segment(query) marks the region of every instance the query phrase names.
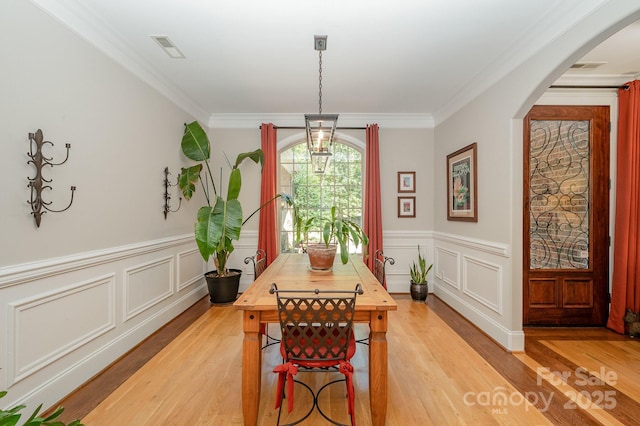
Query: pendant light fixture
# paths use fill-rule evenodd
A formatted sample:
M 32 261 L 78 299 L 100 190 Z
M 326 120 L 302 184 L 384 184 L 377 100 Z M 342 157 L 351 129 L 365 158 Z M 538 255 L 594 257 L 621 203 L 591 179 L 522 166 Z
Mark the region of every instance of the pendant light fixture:
M 324 173 L 330 157 L 332 153 L 335 132 L 338 116 L 338 114 L 322 114 L 322 52 L 326 49 L 327 35 L 314 35 L 314 47 L 319 53 L 319 114 L 305 114 L 305 125 L 307 137 L 307 143 L 314 173 Z

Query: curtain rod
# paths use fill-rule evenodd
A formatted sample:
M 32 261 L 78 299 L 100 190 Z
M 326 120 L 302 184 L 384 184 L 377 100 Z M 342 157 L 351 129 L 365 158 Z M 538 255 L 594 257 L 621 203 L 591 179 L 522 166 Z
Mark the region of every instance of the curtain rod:
M 303 126 L 280 126 L 274 125 L 275 130 L 276 129 L 291 130 L 303 130 L 307 128 Z M 366 127 L 336 127 L 336 130 L 366 130 Z M 261 130 L 262 126 L 262 125 L 258 126 Z
M 612 85 L 608 86 L 585 85 L 553 85 L 548 88 L 570 89 L 628 89 L 629 85 L 624 84 L 626 85 L 616 86 Z

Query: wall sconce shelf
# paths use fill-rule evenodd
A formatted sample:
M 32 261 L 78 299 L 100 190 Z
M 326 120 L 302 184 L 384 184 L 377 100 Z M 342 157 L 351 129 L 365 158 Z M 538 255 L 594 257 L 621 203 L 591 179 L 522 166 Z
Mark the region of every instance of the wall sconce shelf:
M 29 133 L 28 136 L 30 143 L 30 150 L 27 154 L 30 159 L 27 164 L 34 164 L 36 175 L 32 178 L 28 177 L 28 186 L 31 191 L 30 198 L 27 202 L 30 204 L 36 225 L 39 229 L 42 215 L 47 211 L 52 212 L 62 212 L 67 210 L 72 206 L 76 186 L 71 186 L 71 199 L 68 205 L 64 209 L 56 210 L 49 207 L 52 203 L 42 199 L 42 193 L 44 189 L 52 189 L 51 183 L 52 179 L 46 180 L 41 173 L 44 166 L 58 166 L 63 164 L 68 160 L 69 156 L 70 144 L 65 144 L 66 150 L 66 157 L 62 162 L 54 163 L 52 158 L 45 157 L 42 151 L 44 145 L 49 144 L 55 146 L 51 141 L 44 141 L 42 130 L 38 129 L 35 133 Z
M 179 174 L 176 180 L 176 184 L 170 184 L 169 177 L 170 173 L 168 167 L 165 167 L 164 172 L 164 209 L 163 211 L 165 220 L 166 220 L 169 212 L 173 213 L 178 211 L 181 206 L 182 197 L 179 197 L 179 205 L 175 210 L 171 210 L 170 206 L 170 202 L 171 196 L 169 195 L 169 191 L 170 187 L 174 186 L 178 186 L 178 181 L 180 177 Z

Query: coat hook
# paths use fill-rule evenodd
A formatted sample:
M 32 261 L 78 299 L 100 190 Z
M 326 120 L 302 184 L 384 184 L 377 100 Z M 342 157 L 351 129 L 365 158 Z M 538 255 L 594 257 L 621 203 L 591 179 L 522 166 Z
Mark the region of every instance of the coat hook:
M 46 211 L 53 212 L 62 212 L 68 210 L 73 202 L 74 194 L 77 186 L 71 186 L 71 199 L 68 205 L 64 209 L 56 210 L 49 207 L 52 203 L 45 201 L 42 197 L 42 191 L 45 189 L 53 190 L 50 184 L 52 179 L 47 180 L 43 177 L 42 172 L 43 166 L 47 165 L 51 167 L 64 164 L 69 159 L 70 144 L 65 144 L 66 150 L 66 157 L 62 162 L 54 163 L 52 158 L 45 157 L 41 149 L 47 144 L 54 145 L 51 141 L 44 141 L 42 132 L 39 128 L 35 133 L 28 133 L 28 137 L 30 141 L 30 149 L 27 154 L 30 159 L 27 164 L 34 164 L 36 175 L 32 178 L 28 176 L 28 186 L 31 191 L 30 198 L 27 202 L 31 205 L 32 211 L 37 227 L 39 228 L 42 216 Z
M 176 212 L 180 209 L 181 205 L 182 197 L 179 197 L 179 205 L 175 210 L 171 210 L 170 205 L 170 201 L 171 197 L 169 194 L 169 188 L 173 186 L 178 186 L 178 183 L 180 176 L 179 174 L 174 185 L 170 183 L 169 178 L 170 173 L 168 167 L 165 167 L 164 172 L 165 177 L 164 180 L 164 184 L 165 188 L 164 193 L 164 212 L 163 210 L 165 221 L 169 212 Z

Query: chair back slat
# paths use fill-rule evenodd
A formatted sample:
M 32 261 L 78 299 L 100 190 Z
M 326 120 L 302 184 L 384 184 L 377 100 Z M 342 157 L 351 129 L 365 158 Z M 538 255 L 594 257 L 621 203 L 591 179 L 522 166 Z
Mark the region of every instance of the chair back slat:
M 384 286 L 385 285 L 386 271 L 386 264 L 388 263 L 394 266 L 395 260 L 392 258 L 384 255 L 383 251 L 379 249 L 380 250 L 376 250 L 374 258 L 374 275 L 379 282 Z
M 353 337 L 352 327 L 357 293 L 362 292 L 360 284 L 354 291 L 335 291 L 303 290 L 291 291 L 274 289 L 277 299 L 278 312 L 282 335 L 282 342 L 283 354 L 288 361 L 332 361 L 347 360 L 347 355 L 350 342 Z
M 247 264 L 252 261 L 254 270 L 254 279 L 257 279 L 267 267 L 267 258 L 266 253 L 263 249 L 258 249 L 255 255 L 244 258 L 244 263 Z

